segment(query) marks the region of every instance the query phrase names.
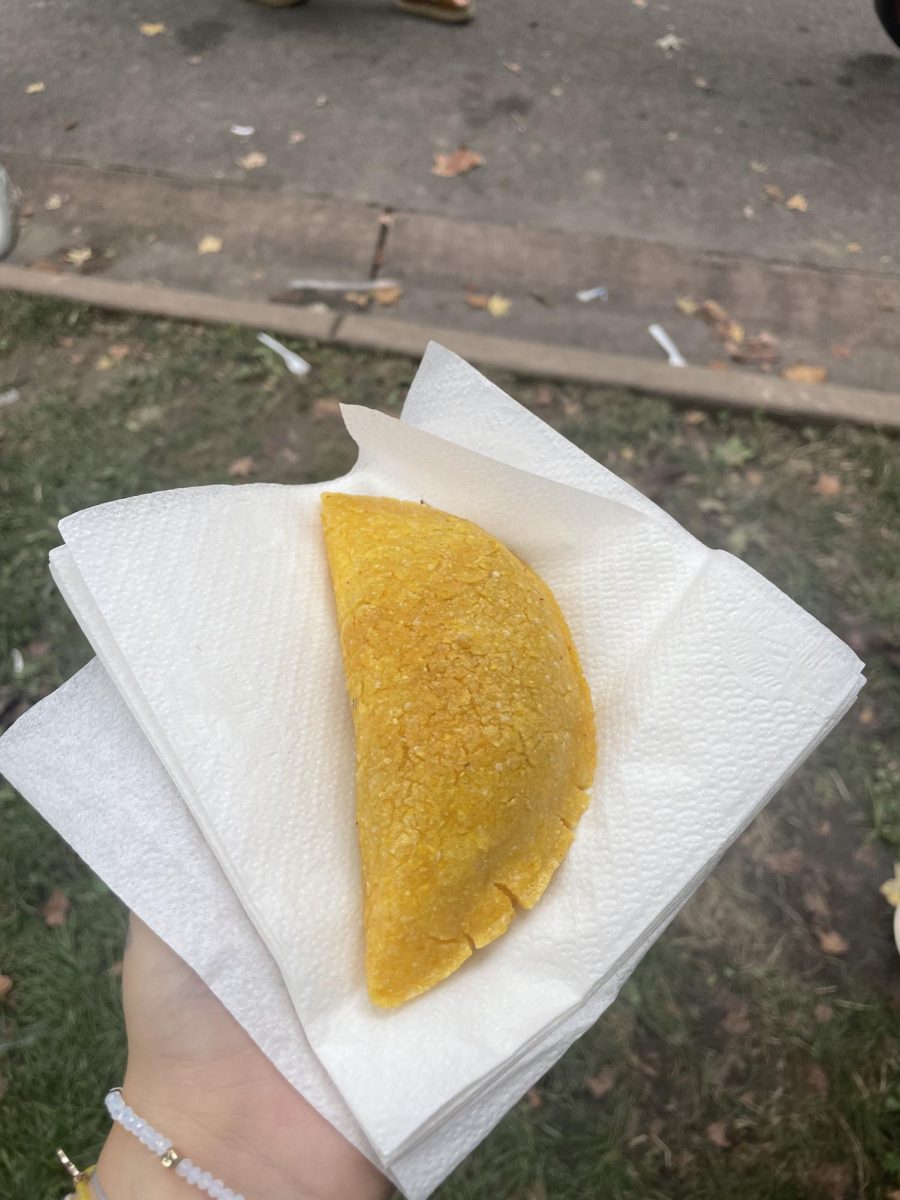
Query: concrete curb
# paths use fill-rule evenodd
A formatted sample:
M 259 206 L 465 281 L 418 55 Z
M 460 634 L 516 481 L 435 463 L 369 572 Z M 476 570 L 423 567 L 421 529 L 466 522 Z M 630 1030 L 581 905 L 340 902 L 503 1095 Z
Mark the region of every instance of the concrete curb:
M 527 375 L 658 393 L 697 405 L 768 411 L 787 417 L 868 424 L 900 430 L 900 394 L 831 385 L 805 386 L 750 372 L 725 372 L 693 367 L 674 369 L 663 363 L 575 348 L 433 327 L 374 316 L 328 314 L 278 303 L 234 299 L 205 293 L 70 274 L 55 275 L 8 265 L 0 265 L 0 290 L 49 295 L 106 308 L 145 313 L 173 319 L 252 326 L 285 335 L 419 356 L 429 341 L 436 340 L 476 364 L 500 368 Z

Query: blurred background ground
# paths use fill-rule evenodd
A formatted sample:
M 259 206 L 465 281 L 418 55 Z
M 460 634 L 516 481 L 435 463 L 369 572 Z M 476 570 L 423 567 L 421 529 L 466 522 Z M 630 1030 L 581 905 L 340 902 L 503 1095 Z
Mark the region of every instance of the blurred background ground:
M 743 556 L 854 646 L 867 662 L 868 685 L 850 715 L 751 827 L 641 965 L 610 1012 L 528 1095 L 438 1193 L 439 1200 L 771 1200 L 900 1198 L 900 965 L 891 934 L 891 911 L 878 891 L 900 853 L 900 757 L 897 752 L 900 690 L 900 454 L 896 441 L 872 429 L 785 424 L 767 417 L 678 408 L 657 397 L 494 374 L 500 384 L 595 457 L 643 490 L 705 541 Z M 0 408 L 0 707 L 4 727 L 90 658 L 89 648 L 51 583 L 46 565 L 61 516 L 95 503 L 156 488 L 226 482 L 304 483 L 348 470 L 355 452 L 337 414 L 339 400 L 398 411 L 416 365 L 406 358 L 292 342 L 313 364 L 311 375 L 298 381 L 247 331 L 114 315 L 46 300 L 0 295 L 0 393 L 19 392 Z M 105 1131 L 99 1096 L 120 1078 L 123 1049 L 117 975 L 125 917 L 118 902 L 11 788 L 0 787 L 0 1193 L 11 1200 L 55 1200 L 63 1188 L 51 1151 L 62 1144 L 77 1161 L 92 1161 Z
M 326 272 L 345 279 L 378 271 L 400 277 L 405 293 L 383 316 L 652 357 L 660 354 L 646 334 L 649 321 L 662 321 L 693 364 L 777 371 L 803 360 L 838 382 L 895 391 L 900 373 L 900 265 L 895 216 L 900 184 L 900 157 L 895 152 L 900 56 L 876 20 L 870 0 L 764 0 L 724 6 L 716 0 L 482 0 L 474 24 L 452 29 L 404 17 L 383 0 L 313 0 L 301 9 L 272 11 L 237 0 L 126 0 L 31 0 L 6 8 L 0 54 L 0 156 L 26 195 L 23 236 L 15 261 L 41 270 L 91 273 L 258 298 L 284 297 L 293 278 Z M 730 353 L 721 336 L 676 306 L 684 295 L 721 304 L 747 335 L 773 334 L 778 354 Z M 453 179 L 432 175 L 433 158 L 462 146 L 482 156 L 483 166 Z M 465 289 L 511 301 L 500 314 L 467 306 Z M 609 287 L 608 303 L 578 304 L 574 292 L 595 284 Z M 221 240 L 215 253 L 196 253 L 204 235 Z

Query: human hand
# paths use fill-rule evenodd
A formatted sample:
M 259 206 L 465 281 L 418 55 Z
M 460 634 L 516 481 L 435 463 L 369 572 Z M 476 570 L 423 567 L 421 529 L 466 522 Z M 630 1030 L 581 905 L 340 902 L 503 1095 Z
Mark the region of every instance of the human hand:
M 128 1040 L 128 1061 L 123 1090 L 127 1103 L 155 1128 L 172 1139 L 176 1149 L 249 1200 L 385 1200 L 393 1191 L 381 1174 L 293 1089 L 200 978 L 141 921 L 132 914 L 123 967 L 123 999 Z M 195 1191 L 172 1171 L 165 1169 L 129 1132 L 114 1124 L 98 1163 L 98 1179 L 109 1200 L 189 1200 Z

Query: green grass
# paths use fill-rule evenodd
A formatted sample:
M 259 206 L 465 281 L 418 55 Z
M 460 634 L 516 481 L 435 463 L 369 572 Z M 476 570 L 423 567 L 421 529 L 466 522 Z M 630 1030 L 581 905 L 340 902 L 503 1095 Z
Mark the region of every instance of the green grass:
M 900 851 L 900 533 L 900 455 L 896 441 L 873 430 L 792 426 L 762 416 L 688 413 L 660 399 L 594 388 L 496 379 L 594 456 L 641 487 L 704 540 L 742 555 L 858 648 L 868 665 L 869 684 L 855 710 L 740 841 L 629 981 L 617 1002 L 439 1191 L 440 1200 L 678 1200 L 886 1197 L 900 1185 L 900 967 L 890 934 L 891 912 L 877 891 Z M 353 446 L 322 400 L 340 399 L 398 410 L 414 369 L 408 359 L 298 344 L 316 369 L 299 383 L 245 330 L 204 328 L 100 313 L 44 300 L 0 296 L 0 391 L 15 383 L 22 399 L 0 411 L 0 712 L 5 725 L 88 660 L 89 650 L 50 582 L 46 562 L 60 516 L 89 505 L 150 489 L 229 481 L 229 464 L 250 455 L 257 480 L 297 482 L 333 476 L 353 463 Z M 104 1134 L 102 1091 L 120 1077 L 124 1046 L 116 974 L 125 914 L 103 885 L 13 791 L 0 784 L 0 968 L 14 983 L 0 1007 L 0 1195 L 15 1200 L 48 1200 L 65 1190 L 51 1153 L 60 1143 L 81 1161 L 91 1161 Z M 57 886 L 72 900 L 66 924 L 47 929 L 39 910 Z M 839 931 L 849 946 L 841 958 L 822 954 L 816 933 Z M 613 1086 L 598 1100 L 584 1084 L 609 1068 Z M 96 362 L 120 345 L 129 352 L 106 371 Z M 23 671 L 13 669 L 13 650 L 22 653 Z

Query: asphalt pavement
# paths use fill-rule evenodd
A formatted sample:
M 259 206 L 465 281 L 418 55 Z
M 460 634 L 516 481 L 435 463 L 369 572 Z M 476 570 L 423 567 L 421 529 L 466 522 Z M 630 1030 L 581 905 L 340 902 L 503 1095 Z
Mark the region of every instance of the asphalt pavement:
M 209 197 L 211 185 L 438 217 L 456 223 L 457 241 L 470 229 L 477 260 L 479 230 L 503 227 L 610 239 L 746 260 L 786 264 L 895 282 L 900 272 L 900 55 L 881 30 L 869 0 L 732 0 L 478 0 L 478 18 L 470 26 L 450 28 L 403 16 L 383 0 L 315 0 L 297 9 L 270 10 L 242 0 L 7 0 L 0 43 L 0 157 L 13 172 L 34 164 L 123 170 L 195 184 Z M 432 174 L 433 158 L 462 146 L 483 155 L 483 166 L 455 179 Z M 40 220 L 67 219 L 58 241 L 71 245 L 91 213 L 39 211 Z M 293 256 L 289 228 L 283 224 L 281 262 L 302 274 L 302 236 Z M 861 314 L 836 313 L 828 334 L 849 339 Z M 595 255 L 590 278 L 572 276 L 572 289 L 606 281 Z M 43 235 L 19 250 L 23 264 L 53 239 Z M 661 281 L 660 311 L 671 311 L 670 280 Z M 880 362 L 876 387 L 893 378 L 893 366 Z M 790 321 L 778 313 L 779 335 L 791 336 Z M 31 207 L 44 210 L 48 197 L 34 196 Z M 265 207 L 253 215 L 264 235 Z M 407 263 L 407 279 L 415 287 L 415 263 Z M 623 329 L 626 350 L 639 337 Z M 423 295 L 422 314 L 435 306 Z

